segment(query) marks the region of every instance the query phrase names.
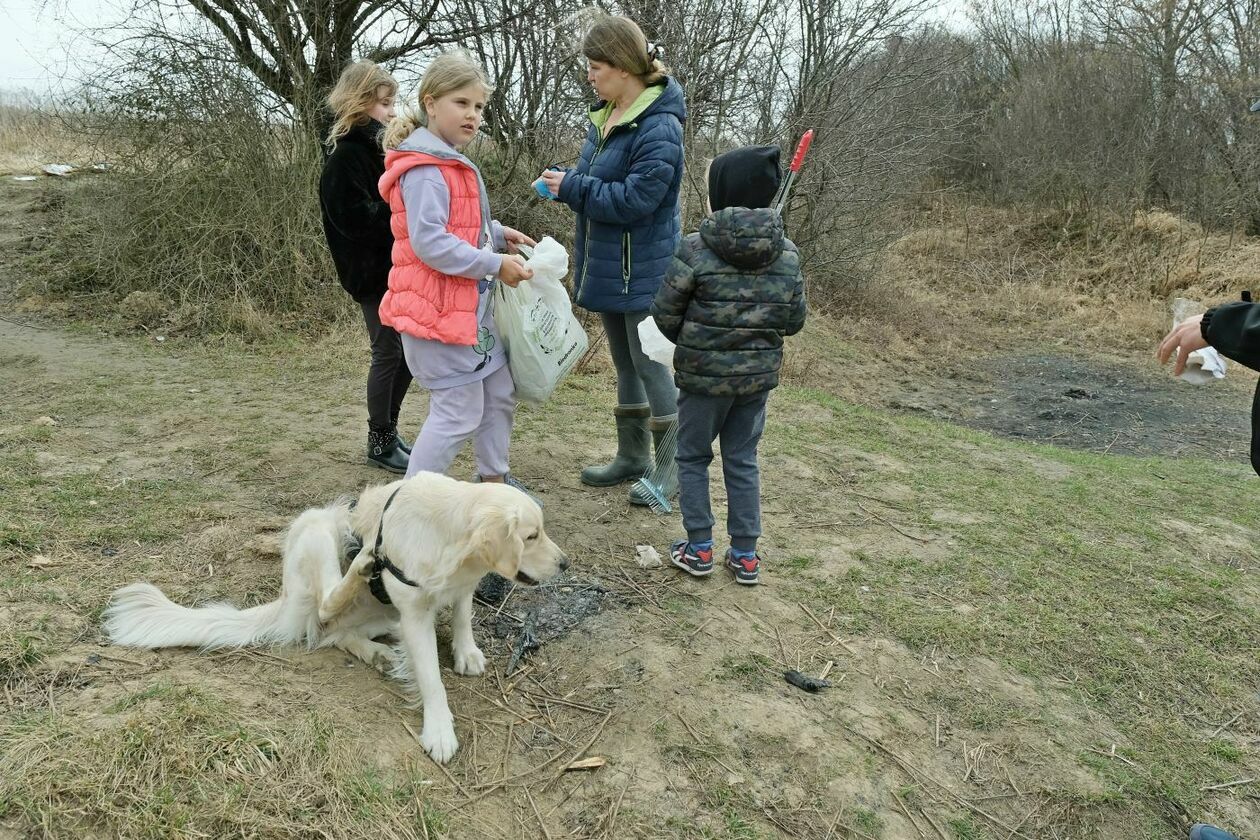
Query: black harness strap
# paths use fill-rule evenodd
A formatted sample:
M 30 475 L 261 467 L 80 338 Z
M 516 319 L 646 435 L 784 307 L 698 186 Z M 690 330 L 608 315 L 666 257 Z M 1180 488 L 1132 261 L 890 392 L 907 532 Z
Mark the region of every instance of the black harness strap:
M 381 517 L 374 546 L 372 550 L 373 562 L 368 583 L 371 593 L 382 603 L 388 605 L 392 603 L 384 584 L 382 576 L 384 571 L 388 571 L 400 582 L 414 588 L 419 588 L 419 584 L 413 581 L 387 557 L 383 549 L 383 533 L 384 515 L 401 489 L 401 484 L 390 496 L 382 510 Z

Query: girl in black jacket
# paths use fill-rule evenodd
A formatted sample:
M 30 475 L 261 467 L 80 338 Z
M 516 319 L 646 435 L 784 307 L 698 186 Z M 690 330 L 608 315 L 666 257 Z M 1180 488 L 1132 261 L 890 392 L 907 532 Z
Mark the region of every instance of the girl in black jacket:
M 320 178 L 320 198 L 323 227 L 340 282 L 361 307 L 371 343 L 371 364 L 366 388 L 369 420 L 368 461 L 394 473 L 405 473 L 410 449 L 396 434 L 401 403 L 412 380 L 397 332 L 380 322 L 378 308 L 387 287 L 393 241 L 390 225 L 390 208 L 379 193 L 377 183 L 384 170 L 384 154 L 379 140 L 386 123 L 393 119 L 397 82 L 375 63 L 366 60 L 353 63 L 343 71 L 328 100 L 334 121 L 327 140 L 330 151 Z

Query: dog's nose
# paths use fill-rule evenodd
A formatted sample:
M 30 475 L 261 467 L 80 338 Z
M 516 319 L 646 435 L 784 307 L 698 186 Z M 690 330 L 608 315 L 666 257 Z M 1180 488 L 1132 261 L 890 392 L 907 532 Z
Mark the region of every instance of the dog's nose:
M 570 564 L 570 561 L 567 555 L 561 555 L 559 562 L 559 570 L 562 572 L 567 570 Z

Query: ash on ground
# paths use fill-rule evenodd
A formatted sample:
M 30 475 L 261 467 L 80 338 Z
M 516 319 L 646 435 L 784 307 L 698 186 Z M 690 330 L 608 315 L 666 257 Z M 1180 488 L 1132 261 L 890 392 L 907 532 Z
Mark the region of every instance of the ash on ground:
M 598 580 L 563 574 L 535 588 L 519 585 L 492 572 L 482 579 L 476 590 L 476 600 L 480 602 L 480 622 L 495 638 L 510 640 L 512 651 L 506 671 L 512 673 L 523 656 L 544 644 L 565 636 L 585 620 L 599 613 L 605 606 L 610 592 Z

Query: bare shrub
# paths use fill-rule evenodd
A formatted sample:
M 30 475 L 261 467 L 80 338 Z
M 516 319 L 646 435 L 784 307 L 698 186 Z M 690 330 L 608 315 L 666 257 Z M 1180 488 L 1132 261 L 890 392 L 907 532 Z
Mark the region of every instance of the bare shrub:
M 110 172 L 75 189 L 50 241 L 35 257 L 47 285 L 54 291 L 93 298 L 102 309 L 125 300 L 135 291 L 151 292 L 170 302 L 191 327 L 214 330 L 249 324 L 252 334 L 269 321 L 285 326 L 323 322 L 344 309 L 343 296 L 334 278 L 319 223 L 316 187 L 321 162 L 316 148 L 268 109 L 254 82 L 245 73 L 225 73 L 222 61 L 207 62 L 174 49 L 145 51 L 116 75 L 98 77 L 86 92 L 84 107 L 67 115 L 67 127 L 109 161 Z

